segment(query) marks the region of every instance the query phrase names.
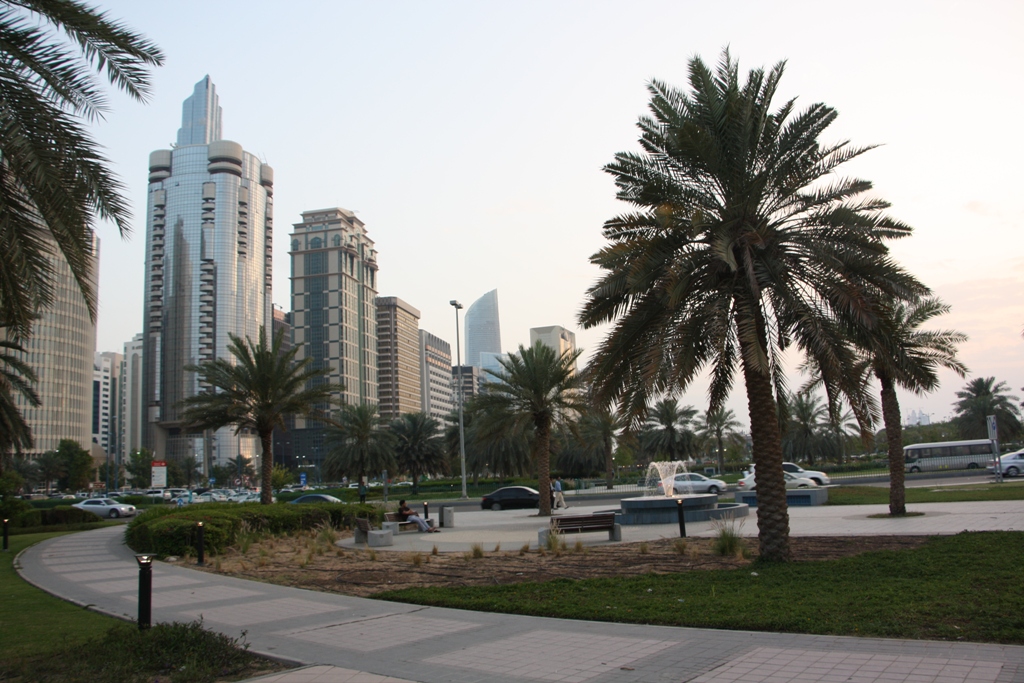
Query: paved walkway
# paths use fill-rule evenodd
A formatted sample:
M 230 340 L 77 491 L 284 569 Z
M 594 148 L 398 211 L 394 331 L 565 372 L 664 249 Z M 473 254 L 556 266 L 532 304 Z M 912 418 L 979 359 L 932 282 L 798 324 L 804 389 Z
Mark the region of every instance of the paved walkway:
M 471 683 L 534 683 L 538 681 L 573 683 L 710 683 L 816 681 L 859 683 L 979 683 L 1024 681 L 1024 647 L 960 643 L 819 636 L 630 625 L 493 614 L 406 605 L 315 592 L 248 581 L 157 563 L 154 573 L 153 616 L 155 621 L 186 621 L 202 617 L 206 626 L 236 637 L 244 630 L 253 650 L 308 665 L 257 680 L 278 683 Z M 137 570 L 132 551 L 123 545 L 119 526 L 52 539 L 24 551 L 16 563 L 23 577 L 53 594 L 111 615 L 133 619 L 137 613 Z M 963 530 L 1024 529 L 1024 504 L 1014 502 L 912 505 L 927 515 L 897 520 L 870 519 L 875 507 L 790 508 L 793 535 L 837 534 L 954 533 Z M 442 551 L 473 542 L 500 543 L 512 549 L 519 540 L 536 542 L 537 521 L 524 512 L 461 512 L 456 527 L 439 534 L 401 534 L 399 542 L 411 548 L 437 543 Z M 679 534 L 668 524 L 660 527 L 626 527 L 625 542 Z M 710 525 L 687 525 L 690 536 L 714 533 Z M 757 533 L 753 515 L 744 522 L 742 533 Z M 605 543 L 603 534 L 587 534 L 588 543 Z

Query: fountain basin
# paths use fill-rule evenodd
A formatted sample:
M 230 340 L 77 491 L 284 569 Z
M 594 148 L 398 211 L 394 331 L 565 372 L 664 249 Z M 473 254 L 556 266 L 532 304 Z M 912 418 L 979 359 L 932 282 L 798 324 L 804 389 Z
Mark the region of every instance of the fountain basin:
M 744 517 L 749 514 L 749 506 L 741 503 L 719 503 L 717 494 L 695 494 L 678 497 L 648 496 L 621 499 L 620 511 L 616 516 L 616 522 L 625 525 L 656 524 L 668 524 L 678 522 L 678 501 L 683 500 L 684 517 L 686 522 L 696 522 L 727 518 Z

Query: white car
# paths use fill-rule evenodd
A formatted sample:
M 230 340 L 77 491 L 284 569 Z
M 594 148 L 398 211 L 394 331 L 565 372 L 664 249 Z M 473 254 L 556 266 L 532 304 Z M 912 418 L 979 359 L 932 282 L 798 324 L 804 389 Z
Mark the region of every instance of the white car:
M 814 480 L 802 477 L 798 477 L 783 471 L 787 489 L 804 488 L 816 487 L 818 484 Z M 755 476 L 753 469 L 746 476 L 737 483 L 738 490 L 743 491 L 752 491 L 756 489 Z
M 1010 477 L 1016 477 L 1024 471 L 1024 448 L 1015 452 L 1005 454 L 1000 457 L 1000 464 L 1003 476 Z M 995 473 L 995 466 L 994 461 L 987 468 L 989 472 Z
M 87 499 L 87 500 L 74 504 L 72 507 L 91 512 L 101 517 L 108 518 L 130 517 L 136 515 L 136 510 L 135 506 L 120 503 L 108 498 Z
M 712 479 L 696 473 L 680 473 L 675 476 L 673 483 L 674 494 L 701 493 L 717 494 L 727 489 L 727 483 L 719 479 Z M 657 487 L 660 493 L 663 488 L 663 484 L 659 481 Z
M 826 473 L 819 471 L 806 470 L 794 463 L 790 462 L 783 462 L 783 470 L 795 477 L 809 479 L 819 486 L 825 486 L 831 484 L 830 479 Z M 749 473 L 753 473 L 756 466 L 752 464 L 749 469 Z

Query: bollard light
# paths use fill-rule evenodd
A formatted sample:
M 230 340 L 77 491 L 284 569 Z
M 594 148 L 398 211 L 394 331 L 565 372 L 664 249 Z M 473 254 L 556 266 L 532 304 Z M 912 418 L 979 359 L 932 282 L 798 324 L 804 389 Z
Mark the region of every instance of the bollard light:
M 152 563 L 155 556 L 151 554 L 135 554 L 139 569 L 138 623 L 139 631 L 149 629 L 151 625 L 152 597 Z
M 2 543 L 3 551 L 9 551 L 9 519 L 4 518 L 3 521 L 3 539 Z
M 685 539 L 686 535 L 685 518 L 684 514 L 683 499 L 677 499 L 677 504 L 678 520 L 680 532 L 680 537 Z
M 429 506 L 428 502 L 424 502 L 423 504 L 424 512 L 424 518 L 425 520 L 429 520 Z
M 204 523 L 200 520 L 197 524 L 197 566 L 204 566 Z

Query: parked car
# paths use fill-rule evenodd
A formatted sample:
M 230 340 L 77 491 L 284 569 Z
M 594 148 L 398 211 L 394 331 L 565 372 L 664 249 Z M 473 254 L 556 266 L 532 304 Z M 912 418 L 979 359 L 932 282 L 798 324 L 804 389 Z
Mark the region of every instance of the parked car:
M 481 508 L 493 510 L 539 508 L 539 491 L 523 486 L 511 486 L 501 488 L 484 496 L 481 501 Z
M 706 493 L 717 494 L 727 489 L 727 483 L 719 479 L 712 479 L 700 474 L 694 473 L 680 473 L 675 476 L 673 484 L 673 489 L 675 494 L 699 493 Z M 663 490 L 662 482 L 659 481 L 657 487 L 659 491 Z
M 1010 477 L 1016 477 L 1024 471 L 1024 449 L 1005 454 L 1000 457 L 1000 465 L 1003 476 Z M 987 468 L 989 472 L 996 473 L 994 460 Z
M 120 503 L 108 498 L 96 498 L 85 500 L 72 506 L 73 507 L 91 512 L 101 517 L 108 518 L 130 517 L 136 515 L 136 510 L 135 506 Z
M 783 472 L 787 489 L 816 487 L 817 483 L 814 480 L 802 477 L 798 477 L 785 471 Z M 754 472 L 750 471 L 746 476 L 737 483 L 738 490 L 743 491 L 752 491 L 756 489 Z
M 794 463 L 788 462 L 783 462 L 783 471 L 789 473 L 796 477 L 809 479 L 819 486 L 830 485 L 830 479 L 826 473 L 819 471 L 806 470 Z M 756 465 L 750 465 L 749 472 L 753 473 Z
M 333 496 L 326 494 L 305 494 L 289 502 L 292 504 L 327 503 L 339 503 L 344 502 Z
M 161 498 L 167 500 L 171 499 L 170 491 L 166 489 L 148 489 L 144 495 L 154 498 Z

